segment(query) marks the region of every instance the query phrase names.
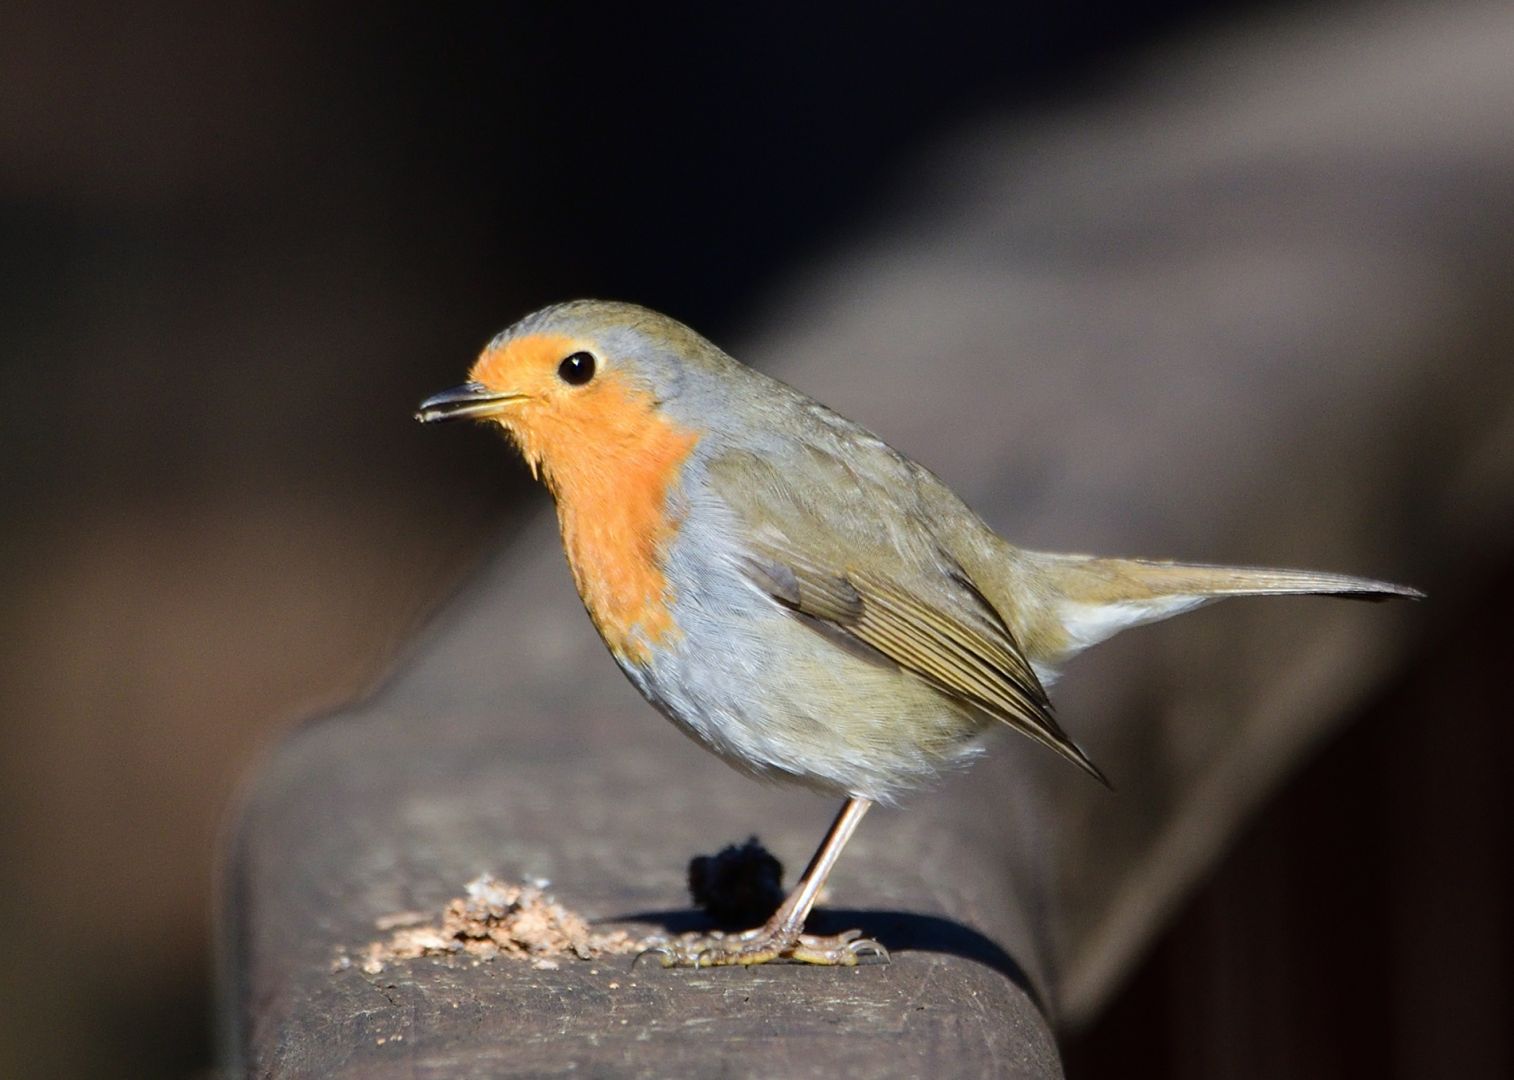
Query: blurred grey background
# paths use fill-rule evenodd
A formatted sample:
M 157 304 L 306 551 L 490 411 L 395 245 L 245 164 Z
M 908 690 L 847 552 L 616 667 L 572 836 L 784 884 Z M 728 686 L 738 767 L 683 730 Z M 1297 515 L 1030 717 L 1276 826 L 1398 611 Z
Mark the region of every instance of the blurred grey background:
M 1183 875 L 1131 901 L 1161 938 L 1108 927 L 1100 954 L 1068 965 L 1091 988 L 1066 1049 L 1069 1075 L 1395 1076 L 1507 1074 L 1511 999 L 1508 603 L 1514 596 L 1513 541 L 1514 17 L 1499 4 L 1219 5 L 1136 3 L 745 13 L 702 6 L 609 16 L 543 4 L 466 5 L 441 16 L 383 3 L 369 8 L 13 5 L 0 12 L 0 348 L 5 739 L 0 768 L 0 946 L 13 972 L 0 991 L 0 1074 L 187 1075 L 210 1067 L 210 924 L 217 836 L 239 781 L 292 722 L 374 685 L 436 603 L 545 500 L 486 433 L 441 439 L 409 423 L 415 400 L 454 381 L 491 333 L 537 304 L 578 294 L 620 297 L 658 306 L 770 367 L 803 348 L 804 385 L 960 480 L 970 475 L 973 428 L 995 424 L 1018 379 L 1061 388 L 1066 408 L 1019 435 L 1061 463 L 1027 478 L 1024 522 L 995 520 L 1014 540 L 1119 551 L 1121 535 L 1166 535 L 1181 556 L 1307 562 L 1363 572 L 1432 574 L 1422 631 L 1391 669 L 1368 671 L 1334 735 L 1285 743 L 1287 786 L 1257 782 Z M 1188 549 L 1206 510 L 1186 496 L 1218 468 L 1203 447 L 1245 444 L 1280 408 L 1316 433 L 1397 408 L 1392 442 L 1360 441 L 1353 462 L 1236 457 L 1259 493 L 1255 520 L 1221 552 Z M 894 350 L 914 341 L 928 388 L 963 401 L 960 431 L 913 430 L 909 395 L 868 376 L 868 335 Z M 1155 459 L 1079 420 L 1114 405 L 1166 418 L 1182 394 L 1196 429 L 1192 457 Z M 1046 515 L 1037 484 L 1065 492 L 1100 461 L 1124 499 L 1085 497 L 1082 526 Z M 1253 363 L 1175 384 L 1164 358 L 1205 348 L 1204 334 Z M 1327 358 L 1354 400 L 1289 399 L 1289 374 Z M 1362 487 L 1387 471 L 1424 511 L 1385 524 Z M 1170 638 L 1111 647 L 1109 663 L 1183 665 Z M 1332 552 L 1368 550 L 1377 529 L 1418 539 L 1411 554 L 1383 545 L 1381 566 L 1336 565 Z M 1288 505 L 1290 469 L 1339 477 L 1317 505 Z M 1129 358 L 1120 392 L 1092 380 L 1094 344 Z M 933 348 L 941 339 L 975 350 L 971 366 Z M 975 382 L 986 355 L 1002 364 L 1002 382 Z M 966 344 L 932 322 L 985 328 Z

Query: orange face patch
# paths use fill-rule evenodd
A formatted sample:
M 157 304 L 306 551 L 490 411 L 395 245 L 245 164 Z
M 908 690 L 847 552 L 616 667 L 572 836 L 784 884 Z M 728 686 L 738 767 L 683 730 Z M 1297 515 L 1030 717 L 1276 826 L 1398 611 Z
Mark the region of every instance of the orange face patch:
M 527 335 L 482 354 L 470 376 L 491 389 L 525 395 L 494 417 L 513 437 L 531 467 L 540 474 L 555 497 L 564 545 L 575 581 L 590 615 L 610 649 L 621 659 L 645 663 L 649 649 L 677 634 L 667 603 L 671 600 L 660 557 L 680 524 L 668 512 L 668 496 L 697 437 L 662 417 L 651 395 L 636 384 L 592 343 L 556 334 Z M 583 386 L 569 386 L 556 373 L 561 360 L 580 349 L 594 354 L 601 364 L 593 379 Z

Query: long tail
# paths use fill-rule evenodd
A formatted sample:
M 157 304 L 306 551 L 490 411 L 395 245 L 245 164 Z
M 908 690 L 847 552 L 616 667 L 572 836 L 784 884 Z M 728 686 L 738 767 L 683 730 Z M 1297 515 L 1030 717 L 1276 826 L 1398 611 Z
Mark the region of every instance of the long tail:
M 1382 581 L 1318 571 L 1205 565 L 1027 552 L 1042 604 L 1043 633 L 1050 655 L 1034 658 L 1053 665 L 1129 627 L 1160 620 L 1226 596 L 1294 594 L 1339 596 L 1344 598 L 1379 601 L 1398 597 L 1420 599 L 1425 595 L 1417 589 Z

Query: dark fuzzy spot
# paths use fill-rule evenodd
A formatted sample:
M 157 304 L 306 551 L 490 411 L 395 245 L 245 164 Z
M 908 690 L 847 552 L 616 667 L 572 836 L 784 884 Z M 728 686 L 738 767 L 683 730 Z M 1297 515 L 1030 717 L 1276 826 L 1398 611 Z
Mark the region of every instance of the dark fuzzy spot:
M 690 861 L 688 872 L 689 889 L 693 904 L 707 912 L 722 928 L 745 929 L 759 925 L 772 915 L 783 900 L 782 882 L 783 866 L 753 835 L 742 845 L 728 846 L 715 855 L 697 856 Z

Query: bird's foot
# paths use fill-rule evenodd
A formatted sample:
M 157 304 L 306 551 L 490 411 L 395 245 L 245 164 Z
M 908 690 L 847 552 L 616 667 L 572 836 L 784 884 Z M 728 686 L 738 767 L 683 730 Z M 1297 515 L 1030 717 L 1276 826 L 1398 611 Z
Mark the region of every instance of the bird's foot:
M 737 934 L 726 934 L 716 931 L 709 934 L 686 934 L 673 938 L 655 941 L 637 957 L 638 961 L 644 957 L 655 958 L 664 967 L 749 966 L 774 962 L 803 963 L 832 966 L 854 966 L 860 963 L 888 963 L 890 954 L 881 943 L 861 936 L 861 930 L 852 930 L 829 936 L 810 935 L 771 927 L 763 927 Z

